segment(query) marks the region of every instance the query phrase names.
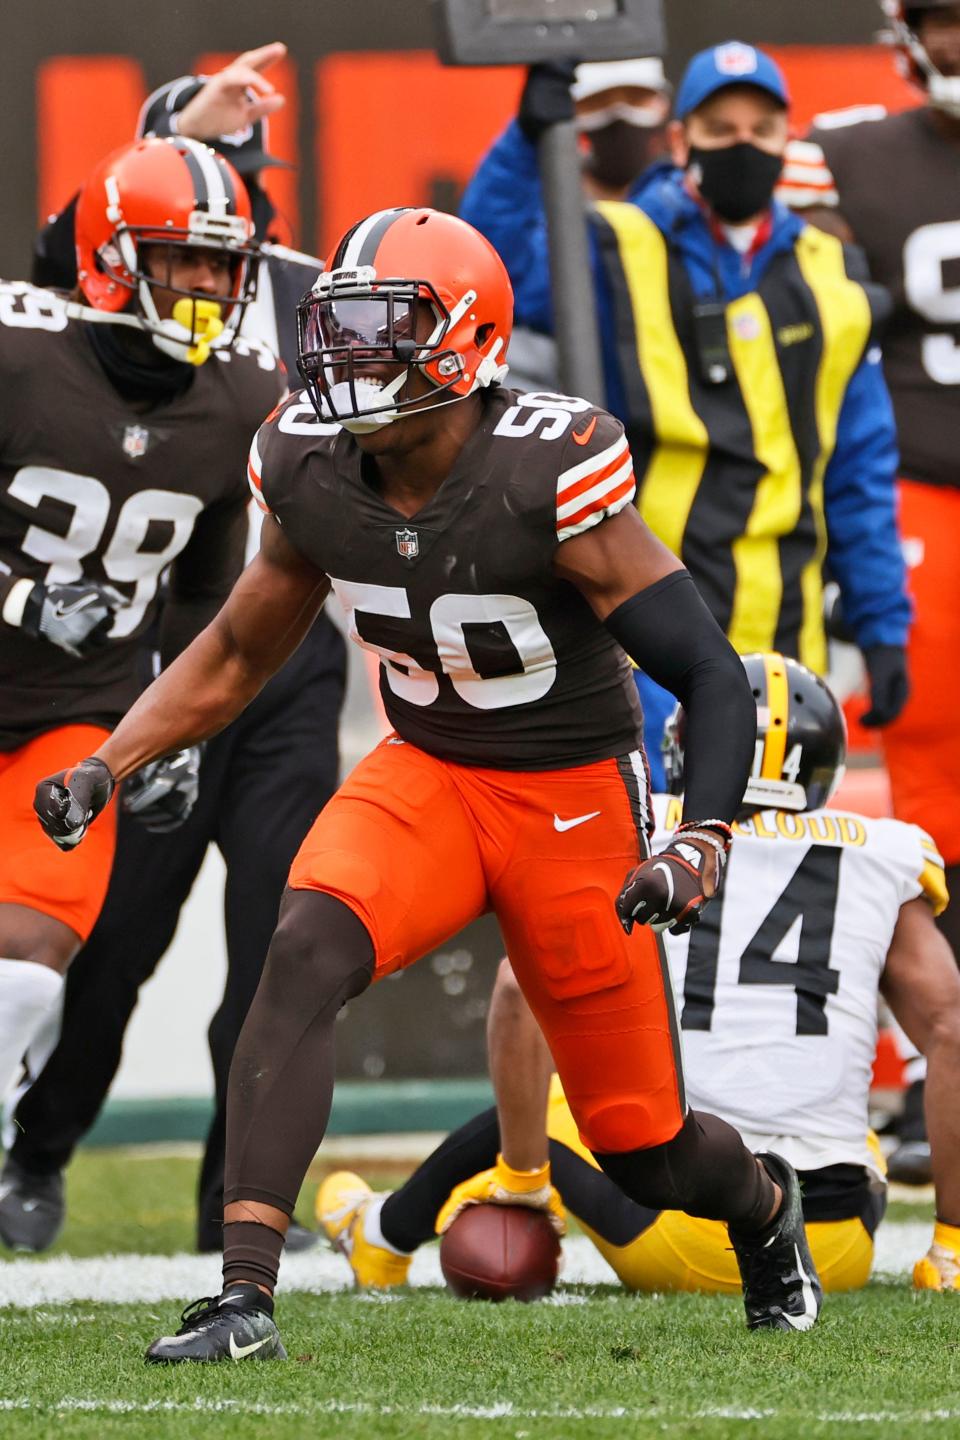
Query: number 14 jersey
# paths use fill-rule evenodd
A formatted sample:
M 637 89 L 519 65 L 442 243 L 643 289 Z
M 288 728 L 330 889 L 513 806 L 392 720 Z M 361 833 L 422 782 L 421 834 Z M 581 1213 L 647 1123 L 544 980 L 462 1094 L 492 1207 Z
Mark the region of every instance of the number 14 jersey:
M 374 470 L 349 432 L 318 420 L 305 394 L 295 395 L 262 426 L 251 450 L 249 475 L 256 499 L 280 522 L 287 540 L 331 579 L 355 642 L 380 656 L 382 697 L 388 717 L 402 738 L 449 762 L 515 770 L 569 768 L 637 750 L 643 724 L 628 660 L 576 588 L 555 576 L 553 565 L 558 546 L 632 503 L 635 478 L 621 423 L 585 401 L 564 396 L 519 394 L 499 389 L 483 393 L 483 416 L 436 495 L 410 519 L 381 499 Z
M 867 1143 L 869 1090 L 876 1044 L 879 982 L 902 905 L 924 894 L 937 914 L 947 902 L 942 860 L 928 834 L 915 825 L 827 809 L 810 812 L 765 811 L 736 824 L 723 891 L 706 909 L 701 924 L 686 937 L 667 936 L 667 952 L 680 1015 L 688 1102 L 692 1107 L 718 1113 L 739 1129 L 750 1149 L 772 1148 L 801 1170 L 845 1163 L 877 1168 L 877 1158 Z M 665 843 L 680 817 L 680 800 L 656 795 L 657 843 Z

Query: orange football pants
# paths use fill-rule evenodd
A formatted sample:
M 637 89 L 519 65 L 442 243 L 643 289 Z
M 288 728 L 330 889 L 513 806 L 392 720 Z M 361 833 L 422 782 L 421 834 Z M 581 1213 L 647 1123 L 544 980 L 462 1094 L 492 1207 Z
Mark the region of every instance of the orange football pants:
M 103 905 L 113 863 L 116 827 L 115 808 L 112 802 L 89 830 L 82 844 L 69 852 L 61 852 L 43 831 L 33 810 L 34 789 L 40 779 L 63 770 L 93 752 L 110 733 L 105 727 L 84 724 L 63 726 L 40 735 L 11 752 L 0 752 L 0 903 L 16 904 L 37 910 L 67 925 L 85 942 Z
M 908 564 L 908 578 L 916 612 L 909 642 L 911 695 L 899 719 L 881 732 L 892 792 L 894 815 L 931 833 L 948 866 L 960 863 L 960 723 L 960 663 L 960 493 L 960 489 L 928 485 L 906 480 L 899 482 L 900 523 Z
M 627 873 L 647 851 L 642 822 L 643 761 L 640 754 L 552 772 L 512 772 L 460 766 L 439 760 L 391 735 L 360 763 L 318 817 L 294 861 L 289 878 L 291 888 L 323 890 L 347 904 L 365 925 L 374 944 L 377 978 L 410 964 L 489 909 L 495 913 L 518 981 L 550 1046 L 567 1098 L 586 1146 L 598 1152 L 618 1152 L 665 1143 L 677 1133 L 686 1115 L 672 992 L 656 937 L 644 926 L 625 936 L 613 904 Z

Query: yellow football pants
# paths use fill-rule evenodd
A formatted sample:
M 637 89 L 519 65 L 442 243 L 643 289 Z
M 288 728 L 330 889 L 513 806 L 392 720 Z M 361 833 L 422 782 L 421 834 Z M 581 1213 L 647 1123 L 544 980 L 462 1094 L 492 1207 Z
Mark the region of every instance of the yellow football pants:
M 606 1241 L 575 1215 L 578 1223 L 627 1288 L 638 1291 L 696 1291 L 737 1294 L 741 1292 L 740 1276 L 724 1223 L 697 1218 L 678 1211 L 663 1211 L 651 1226 L 628 1244 L 617 1247 Z M 859 1217 L 807 1224 L 806 1230 L 816 1268 L 825 1292 L 862 1288 L 869 1278 L 874 1252 L 873 1240 Z M 548 1112 L 548 1135 L 597 1168 L 595 1160 L 583 1145 L 557 1078 L 553 1077 Z

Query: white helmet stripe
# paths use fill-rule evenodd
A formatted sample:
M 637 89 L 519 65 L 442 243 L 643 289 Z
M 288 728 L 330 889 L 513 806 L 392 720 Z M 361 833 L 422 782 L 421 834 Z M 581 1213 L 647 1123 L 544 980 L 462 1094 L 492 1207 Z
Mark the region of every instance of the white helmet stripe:
M 193 159 L 201 174 L 206 190 L 206 197 L 197 195 L 198 208 L 207 209 L 212 215 L 223 216 L 228 212 L 230 197 L 225 186 L 221 170 L 213 153 L 208 146 L 188 137 L 180 136 L 177 140 L 177 148 Z
M 373 256 L 365 254 L 365 244 L 370 240 L 374 240 L 373 251 L 390 223 L 410 207 L 393 207 L 375 213 L 364 220 L 350 233 L 342 254 L 337 261 L 337 268 L 353 269 L 363 265 L 373 264 Z

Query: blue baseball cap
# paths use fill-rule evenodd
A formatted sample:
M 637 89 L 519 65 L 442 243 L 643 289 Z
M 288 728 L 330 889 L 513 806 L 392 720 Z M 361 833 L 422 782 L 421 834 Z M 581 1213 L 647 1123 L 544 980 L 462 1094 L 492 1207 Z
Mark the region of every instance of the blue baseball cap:
M 786 108 L 790 102 L 786 81 L 782 71 L 773 58 L 758 48 L 736 41 L 732 41 L 700 52 L 694 56 L 687 66 L 676 95 L 675 115 L 682 120 L 721 89 L 734 85 L 750 85 L 765 91 Z

